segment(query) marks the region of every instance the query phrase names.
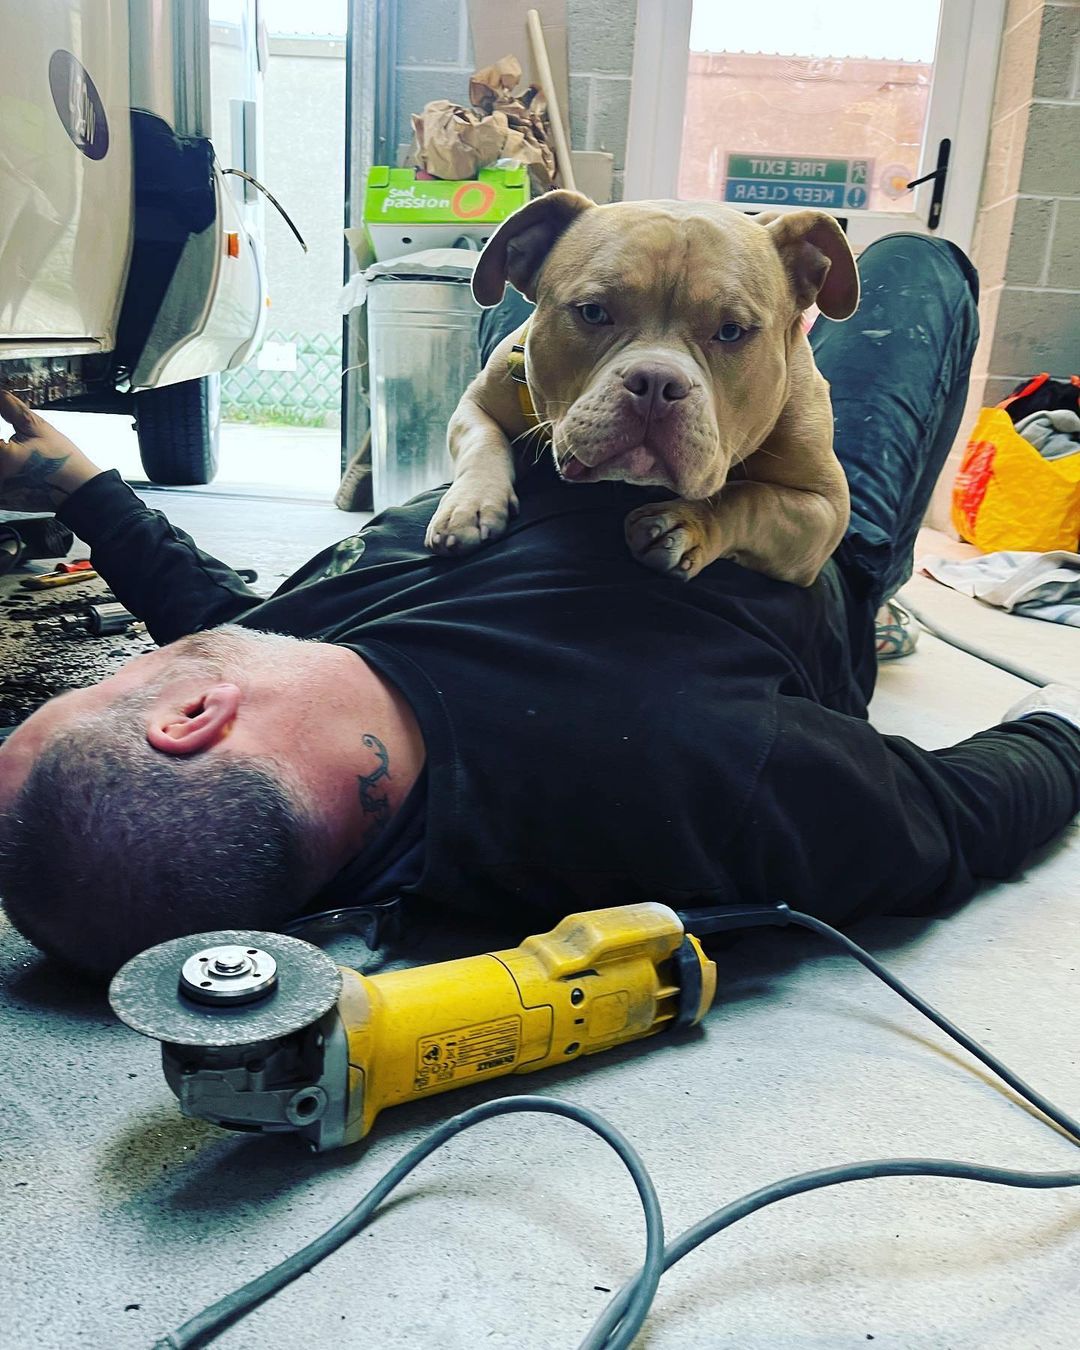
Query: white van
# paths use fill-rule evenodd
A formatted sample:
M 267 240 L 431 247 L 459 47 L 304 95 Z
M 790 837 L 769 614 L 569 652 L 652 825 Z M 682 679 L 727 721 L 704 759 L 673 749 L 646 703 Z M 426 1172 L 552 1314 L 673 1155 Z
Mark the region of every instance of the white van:
M 216 471 L 221 371 L 239 366 L 259 350 L 268 302 L 256 200 L 247 180 L 225 177 L 210 138 L 210 0 L 0 0 L 0 380 L 35 406 L 134 414 L 144 471 L 154 483 L 208 483 Z M 261 44 L 256 26 L 256 0 L 214 0 L 215 30 L 223 23 L 236 27 L 228 91 L 215 90 L 215 103 L 231 110 L 230 138 L 240 159 L 225 167 L 255 171 Z

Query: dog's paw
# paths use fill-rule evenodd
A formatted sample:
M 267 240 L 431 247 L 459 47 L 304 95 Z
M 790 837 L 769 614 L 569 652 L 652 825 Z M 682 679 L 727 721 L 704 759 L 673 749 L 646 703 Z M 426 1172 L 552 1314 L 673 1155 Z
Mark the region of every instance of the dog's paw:
M 424 543 L 430 551 L 444 555 L 466 554 L 503 535 L 511 518 L 518 510 L 518 500 L 512 489 L 507 487 L 480 489 L 461 480 L 448 488 L 428 527 Z
M 670 574 L 682 580 L 692 579 L 713 559 L 709 549 L 709 537 L 696 504 L 676 500 L 651 504 L 635 509 L 626 518 L 624 527 L 627 545 L 635 559 L 654 570 Z

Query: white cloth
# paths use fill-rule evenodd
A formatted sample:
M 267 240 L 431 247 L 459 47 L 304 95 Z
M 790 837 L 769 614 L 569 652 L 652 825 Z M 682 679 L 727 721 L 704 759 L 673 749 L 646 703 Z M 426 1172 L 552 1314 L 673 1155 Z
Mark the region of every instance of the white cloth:
M 364 304 L 371 284 L 383 276 L 407 280 L 442 280 L 456 282 L 469 282 L 479 257 L 479 252 L 462 248 L 437 248 L 378 262 L 353 274 L 340 293 L 339 308 L 343 315 Z
M 1080 553 L 1061 551 L 1042 553 L 1002 551 L 960 561 L 934 557 L 920 561 L 920 571 L 944 584 L 986 604 L 1029 617 L 1080 627 Z

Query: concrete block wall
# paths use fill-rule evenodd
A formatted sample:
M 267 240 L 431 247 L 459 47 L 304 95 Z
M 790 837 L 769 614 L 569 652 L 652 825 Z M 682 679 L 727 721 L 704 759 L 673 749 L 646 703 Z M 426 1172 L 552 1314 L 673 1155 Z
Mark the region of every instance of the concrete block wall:
M 636 10 L 636 0 L 567 0 L 570 83 L 569 119 L 572 148 L 579 150 L 607 150 L 614 155 L 614 196 L 621 196 L 625 159 Z M 444 98 L 466 103 L 469 77 L 474 69 L 466 0 L 399 0 L 396 51 L 396 128 L 398 145 L 411 141 L 411 113 L 419 112 L 428 101 Z
M 947 526 L 952 482 L 968 434 L 980 407 L 998 402 L 1025 376 L 1047 370 L 1058 376 L 1080 373 L 1080 0 L 1009 0 L 997 76 L 990 139 L 972 255 L 981 279 L 980 315 L 982 335 L 973 366 L 970 393 L 960 436 L 942 475 L 931 510 L 930 524 Z

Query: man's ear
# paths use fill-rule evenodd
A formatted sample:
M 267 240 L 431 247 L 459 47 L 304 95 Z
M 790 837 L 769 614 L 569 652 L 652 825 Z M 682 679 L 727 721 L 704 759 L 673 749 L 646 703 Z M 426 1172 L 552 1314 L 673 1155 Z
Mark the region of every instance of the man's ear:
M 578 192 L 561 189 L 544 194 L 526 204 L 500 225 L 483 250 L 473 275 L 472 294 L 480 306 L 493 307 L 502 299 L 507 280 L 529 300 L 535 300 L 537 279 L 547 256 L 557 239 L 580 214 L 595 207 L 595 203 Z
M 843 232 L 835 219 L 826 213 L 812 210 L 802 210 L 785 214 L 765 213 L 755 219 L 767 228 L 787 270 L 799 309 L 804 311 L 816 302 L 822 314 L 831 319 L 846 319 L 853 314 L 859 302 L 859 280 L 853 255 Z
M 232 683 L 214 684 L 193 698 L 179 702 L 165 698 L 155 704 L 151 711 L 146 732 L 147 740 L 154 749 L 167 754 L 189 755 L 208 750 L 227 736 L 236 720 L 242 697 L 240 689 Z

